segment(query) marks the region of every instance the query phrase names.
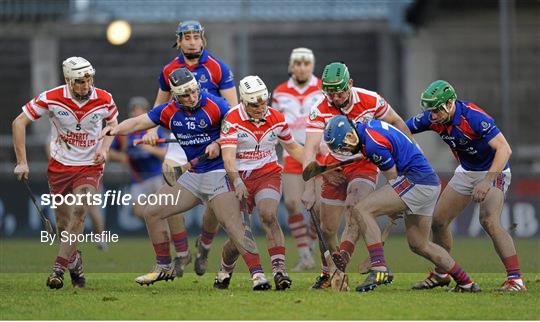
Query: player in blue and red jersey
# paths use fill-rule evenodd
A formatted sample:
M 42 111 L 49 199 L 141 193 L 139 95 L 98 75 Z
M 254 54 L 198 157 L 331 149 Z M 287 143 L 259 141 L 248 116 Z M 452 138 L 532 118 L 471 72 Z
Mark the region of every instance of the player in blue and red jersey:
M 351 211 L 365 240 L 371 260 L 371 268 L 365 281 L 355 289 L 360 292 L 370 291 L 383 284 L 392 283 L 393 276 L 386 264 L 380 229 L 375 218 L 384 214 L 405 213 L 406 237 L 411 250 L 449 272 L 458 285 L 452 290 L 462 292 L 479 292 L 480 288 L 455 261 L 445 249 L 429 240 L 433 212 L 440 190 L 439 178 L 415 143 L 399 130 L 390 124 L 379 120 L 372 120 L 365 123 L 354 123 L 345 116 L 339 115 L 329 120 L 324 132 L 324 140 L 332 151 L 345 155 L 361 155 L 376 165 L 388 181 L 386 185 L 360 200 Z
M 408 120 L 407 124 L 412 133 L 418 133 L 430 130 L 438 133 L 449 146 L 460 164 L 455 171 L 454 175 L 443 192 L 435 210 L 432 228 L 433 232 L 433 241 L 450 252 L 452 246 L 451 223 L 471 201 L 480 203 L 480 223 L 491 238 L 495 248 L 507 271 L 507 278 L 500 288 L 501 291 L 525 291 L 526 287 L 522 280 L 518 257 L 511 235 L 501 226 L 501 216 L 505 195 L 510 183 L 511 175 L 508 161 L 511 154 L 511 148 L 503 135 L 496 125 L 492 117 L 474 103 L 457 100 L 457 95 L 453 87 L 446 81 L 440 80 L 434 82 L 422 93 L 421 102 L 425 111 Z M 446 271 L 440 267 L 436 267 L 425 280 L 415 285 L 413 289 L 427 289 L 448 284 L 450 279 Z
M 170 130 L 174 135 L 186 154 L 187 160 L 191 161 L 208 152 L 208 159 L 197 163 L 180 177 L 175 188 L 164 184 L 157 193 L 179 195 L 179 200 L 173 204 L 161 204 L 145 207 L 144 216 L 156 255 L 157 264 L 152 272 L 136 278 L 136 282 L 142 285 L 175 278 L 169 250 L 169 241 L 167 225 L 164 219 L 175 214 L 186 211 L 204 202 L 213 210 L 218 221 L 222 224 L 232 241 L 243 257 L 251 273 L 254 290 L 266 290 L 271 287 L 263 272 L 255 242 L 245 243 L 245 229 L 240 214 L 240 207 L 230 182 L 225 172 L 218 141 L 220 135 L 221 123 L 229 108 L 225 100 L 200 90 L 199 84 L 187 68 L 180 68 L 168 75 L 174 99 L 155 108 L 146 114 L 126 120 L 115 127 L 103 129 L 102 135 L 125 135 L 160 125 Z
M 202 90 L 214 95 L 222 97 L 232 106 L 236 106 L 238 102 L 233 74 L 228 66 L 220 60 L 211 55 L 206 48 L 206 41 L 204 33 L 204 27 L 197 21 L 190 20 L 179 23 L 176 33 L 177 37 L 174 46 L 179 49 L 179 54 L 164 67 L 159 76 L 159 87 L 154 107 L 171 100 L 170 84 L 168 77 L 173 70 L 182 67 L 188 68 L 195 77 Z M 194 264 L 195 273 L 202 275 L 206 272 L 208 261 L 208 255 L 213 239 L 217 232 L 219 227 L 212 211 L 207 209 L 203 216 L 201 233 L 197 241 L 197 253 Z M 174 229 L 170 228 L 177 244 L 187 245 L 188 241 L 183 220 L 174 220 Z M 170 145 L 165 160 L 182 161 L 184 153 L 179 145 Z M 155 129 L 150 129 L 144 138 L 151 142 L 155 142 L 158 137 Z M 184 262 L 189 262 L 191 257 L 182 257 Z

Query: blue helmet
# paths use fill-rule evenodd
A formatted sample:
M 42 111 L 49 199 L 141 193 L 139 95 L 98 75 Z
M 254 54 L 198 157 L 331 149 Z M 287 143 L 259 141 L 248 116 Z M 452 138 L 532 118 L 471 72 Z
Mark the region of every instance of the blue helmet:
M 326 125 L 324 132 L 324 140 L 328 146 L 333 152 L 344 155 L 352 155 L 358 153 L 360 149 L 360 144 L 357 132 L 352 121 L 343 115 L 338 115 L 331 118 Z
M 181 38 L 184 33 L 189 32 L 194 32 L 199 33 L 202 39 L 204 44 L 206 43 L 204 36 L 204 28 L 200 22 L 195 20 L 190 20 L 188 21 L 180 22 L 178 26 L 176 31 L 176 35 Z M 173 48 L 177 48 L 177 43 L 175 42 L 173 46 Z

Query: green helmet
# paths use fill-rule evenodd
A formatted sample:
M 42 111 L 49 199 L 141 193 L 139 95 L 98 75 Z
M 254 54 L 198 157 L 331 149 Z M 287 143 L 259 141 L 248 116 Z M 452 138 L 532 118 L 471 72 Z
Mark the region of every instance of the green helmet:
M 437 80 L 429 85 L 423 92 L 421 96 L 421 103 L 422 107 L 428 110 L 438 109 L 439 108 L 444 107 L 448 100 L 457 98 L 457 95 L 454 89 L 447 81 L 441 80 Z
M 322 75 L 322 90 L 325 92 L 341 92 L 347 90 L 348 88 L 350 76 L 347 66 L 343 63 L 339 62 L 335 62 L 325 66 Z

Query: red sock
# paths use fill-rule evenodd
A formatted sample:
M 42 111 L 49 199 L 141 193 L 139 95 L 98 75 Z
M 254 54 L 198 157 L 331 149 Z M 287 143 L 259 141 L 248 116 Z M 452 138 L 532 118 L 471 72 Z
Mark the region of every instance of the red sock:
M 308 243 L 309 239 L 306 222 L 305 223 L 303 214 L 300 213 L 289 216 L 288 221 L 289 228 L 293 237 L 295 238 L 297 249 L 305 248 L 310 248 Z
M 161 265 L 167 265 L 171 263 L 170 248 L 170 244 L 169 241 L 157 244 L 153 244 L 154 249 L 156 256 L 156 262 Z
M 456 262 L 449 272 L 448 272 L 456 282 L 459 285 L 466 285 L 472 282 L 472 281 L 468 275 Z
M 175 250 L 179 256 L 183 256 L 181 257 L 187 256 L 188 252 L 188 241 L 187 234 L 186 230 L 183 231 L 178 233 L 171 236 L 175 249 Z
M 521 279 L 521 274 L 518 256 L 516 255 L 511 256 L 503 259 L 503 263 L 505 267 L 507 274 L 507 279 L 510 280 Z
M 272 267 L 272 272 L 275 273 L 280 272 L 284 272 L 285 268 L 285 247 L 281 246 L 277 246 L 268 249 L 268 252 L 270 256 Z
M 368 245 L 367 250 L 368 248 L 369 255 L 370 257 L 371 267 L 386 267 L 387 265 L 384 255 L 384 250 L 383 243 L 375 243 L 377 244 Z
M 56 270 L 60 270 L 65 271 L 69 263 L 69 260 L 63 257 L 59 256 L 57 256 L 55 261 L 54 268 Z
M 217 230 L 213 232 L 209 231 L 207 231 L 203 228 L 201 232 L 200 239 L 200 241 L 202 245 L 205 249 L 210 249 L 211 246 L 214 238 L 218 231 Z
M 250 253 L 251 252 L 247 252 L 242 256 L 252 276 L 257 273 L 263 273 L 263 271 L 262 267 L 260 263 L 260 258 L 258 254 Z
M 348 263 L 353 254 L 355 249 L 355 245 L 351 242 L 347 240 L 346 240 L 342 242 L 339 247 L 341 255 L 345 260 Z

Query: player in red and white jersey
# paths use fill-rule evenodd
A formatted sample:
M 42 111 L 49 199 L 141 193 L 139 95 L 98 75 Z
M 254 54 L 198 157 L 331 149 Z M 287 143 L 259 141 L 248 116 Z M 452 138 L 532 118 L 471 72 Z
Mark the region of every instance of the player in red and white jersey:
M 307 48 L 296 48 L 291 52 L 288 69 L 290 78 L 275 89 L 272 96 L 272 107 L 283 113 L 295 140 L 303 145 L 305 141 L 306 120 L 312 108 L 323 96 L 321 89 L 321 81 L 313 74 L 315 59 L 313 52 Z M 284 167 L 283 172 L 283 193 L 284 203 L 288 213 L 288 225 L 295 240 L 299 255 L 299 262 L 292 268 L 292 272 L 299 272 L 315 267 L 315 262 L 310 250 L 311 241 L 301 199 L 304 188 L 304 182 L 301 176 L 303 168 L 301 163 L 297 161 L 284 151 L 283 156 Z M 325 152 L 319 151 L 318 160 L 323 161 Z M 321 147 L 325 148 L 327 146 L 322 142 Z
M 311 111 L 308 119 L 304 152 L 304 167 L 315 159 L 315 153 L 321 142 L 325 125 L 333 115 L 344 115 L 354 121 L 367 121 L 373 119 L 381 119 L 395 126 L 410 137 L 413 137 L 403 120 L 379 94 L 362 88 L 354 87 L 347 66 L 342 63 L 334 62 L 325 67 L 322 77 L 322 90 L 325 96 Z M 331 250 L 337 248 L 336 235 L 342 218 L 341 215 L 346 208 L 353 206 L 360 200 L 375 189 L 378 171 L 376 166 L 367 160 L 360 160 L 335 171 L 328 172 L 323 175 L 323 184 L 321 194 L 321 228 Z M 350 213 L 346 211 L 346 224 L 339 247 L 339 252 L 334 252 L 333 257 L 340 269 L 344 270 L 354 251 L 355 244 L 359 236 L 358 224 L 350 219 Z M 312 288 L 324 288 L 330 285 L 329 269 L 323 257 L 322 273 Z M 306 182 L 306 188 L 302 197 L 303 202 L 308 209 L 313 206 L 315 192 L 312 180 Z M 335 153 L 330 153 L 324 162 L 330 164 L 339 162 L 352 157 L 344 157 Z
M 224 120 L 221 132 L 221 148 L 225 169 L 229 177 L 234 184 L 237 198 L 244 202 L 249 213 L 257 206 L 267 240 L 268 252 L 270 256 L 276 289 L 281 290 L 289 288 L 292 283 L 285 270 L 285 239 L 277 218 L 277 214 L 281 193 L 281 179 L 282 169 L 278 162 L 276 146 L 279 142 L 295 159 L 302 162 L 303 148 L 293 138 L 291 132 L 283 114 L 272 108 L 268 107 L 268 90 L 263 81 L 257 76 L 247 76 L 241 80 L 239 86 L 241 103 L 231 110 Z M 228 256 L 232 245 L 229 241 L 224 247 L 221 269 L 216 278 L 215 288 L 222 288 L 225 279 L 229 282 L 237 256 Z
M 104 119 L 108 125 L 116 125 L 118 111 L 110 93 L 94 87 L 95 70 L 87 60 L 81 57 L 70 57 L 63 62 L 62 66 L 66 84 L 40 94 L 22 107 L 23 112 L 13 121 L 13 138 L 17 161 L 14 172 L 19 179 L 28 179 L 29 169 L 26 158 L 25 141 L 25 129 L 27 125 L 44 115 L 48 115 L 51 125 L 50 161 L 48 167 L 48 182 L 51 194 L 69 194 L 89 196 L 97 192 L 102 176 L 107 154 L 113 138 L 109 137 L 101 141 L 99 137 Z M 73 287 L 85 287 L 85 281 L 81 256 L 75 244 L 60 241 L 60 248 L 51 274 L 47 280 L 47 286 L 57 289 L 63 287 L 63 279 L 65 268 L 69 269 Z M 56 209 L 57 237 L 64 230 L 71 234 L 81 234 L 84 228 L 85 214 L 88 208 L 88 197 L 82 197 L 82 205 L 76 204 L 72 206 L 61 205 Z

